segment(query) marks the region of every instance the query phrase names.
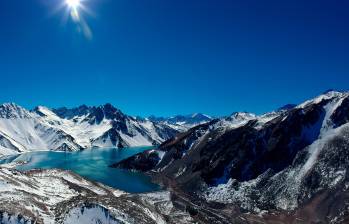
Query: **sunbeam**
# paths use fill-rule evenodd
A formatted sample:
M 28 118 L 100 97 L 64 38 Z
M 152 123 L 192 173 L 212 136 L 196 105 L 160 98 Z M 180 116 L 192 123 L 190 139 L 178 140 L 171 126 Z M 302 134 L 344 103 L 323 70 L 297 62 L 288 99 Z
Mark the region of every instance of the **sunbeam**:
M 68 11 L 69 15 L 72 20 L 77 26 L 78 33 L 79 32 L 80 32 L 88 39 L 92 39 L 92 32 L 89 26 L 81 14 L 82 11 L 90 12 L 91 11 L 86 9 L 88 8 L 83 4 L 84 0 L 64 0 L 64 4 L 67 11 Z

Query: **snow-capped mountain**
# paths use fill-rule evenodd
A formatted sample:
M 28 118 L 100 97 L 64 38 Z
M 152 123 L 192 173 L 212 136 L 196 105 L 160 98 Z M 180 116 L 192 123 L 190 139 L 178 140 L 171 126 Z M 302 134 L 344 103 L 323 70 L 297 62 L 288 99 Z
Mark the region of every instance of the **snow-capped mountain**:
M 186 130 L 184 126 L 169 125 L 165 123 L 152 121 L 145 119 L 136 118 L 125 114 L 110 104 L 106 104 L 98 107 L 93 107 L 81 106 L 77 108 L 70 109 L 64 108 L 52 109 L 42 106 L 38 106 L 34 110 L 29 111 L 13 103 L 0 105 L 0 155 L 5 155 L 20 152 L 51 149 L 56 150 L 69 151 L 78 150 L 86 148 L 116 147 L 120 148 L 136 146 L 146 146 L 157 145 L 169 139 L 175 135 L 181 130 Z
M 152 120 L 151 121 L 164 123 L 169 125 L 173 125 L 181 127 L 184 127 L 184 129 L 188 128 L 211 121 L 213 118 L 210 116 L 200 113 L 193 113 L 195 114 L 185 115 L 179 115 L 171 117 L 166 118 L 164 117 L 160 117 L 152 116 L 148 117 L 148 120 Z
M 0 106 L 0 154 L 11 154 L 17 152 L 23 152 L 31 150 L 49 149 L 60 150 L 77 150 L 82 148 L 75 140 L 73 137 L 61 129 L 49 124 L 35 114 L 15 104 L 12 103 L 8 104 L 4 104 Z
M 39 107 L 35 110 L 38 114 L 49 122 L 56 121 L 55 127 L 56 126 L 64 130 L 74 137 L 83 147 L 111 147 L 115 146 L 121 148 L 131 146 L 147 146 L 159 144 L 175 135 L 179 131 L 167 125 L 154 122 L 144 119 L 136 118 L 125 114 L 110 104 L 106 104 L 98 107 L 93 107 L 81 106 L 77 108 L 69 109 L 65 108 L 55 109 L 51 111 L 46 108 Z
M 349 219 L 349 102 L 349 92 L 342 92 L 330 91 L 296 106 L 289 107 L 259 116 L 243 113 L 235 113 L 231 117 L 213 120 L 208 123 L 197 126 L 164 143 L 157 149 L 144 152 L 113 165 L 113 167 L 145 171 L 152 175 L 155 180 L 159 181 L 181 195 L 185 194 L 189 201 L 193 202 L 197 214 L 205 214 L 210 217 L 210 223 L 347 223 Z

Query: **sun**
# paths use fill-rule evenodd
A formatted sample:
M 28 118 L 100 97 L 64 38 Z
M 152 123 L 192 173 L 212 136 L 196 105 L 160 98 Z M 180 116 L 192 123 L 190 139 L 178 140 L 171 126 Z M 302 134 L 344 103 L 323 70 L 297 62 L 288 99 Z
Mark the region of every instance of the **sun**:
M 83 4 L 89 0 L 62 0 L 62 2 L 61 7 L 65 8 L 66 13 L 67 17 L 66 18 L 70 17 L 77 27 L 77 31 L 83 33 L 87 39 L 92 39 L 92 32 L 89 26 L 83 17 L 82 13 L 83 14 L 91 13 L 91 11 Z
M 66 4 L 71 8 L 73 9 L 77 9 L 81 4 L 81 0 L 66 0 Z

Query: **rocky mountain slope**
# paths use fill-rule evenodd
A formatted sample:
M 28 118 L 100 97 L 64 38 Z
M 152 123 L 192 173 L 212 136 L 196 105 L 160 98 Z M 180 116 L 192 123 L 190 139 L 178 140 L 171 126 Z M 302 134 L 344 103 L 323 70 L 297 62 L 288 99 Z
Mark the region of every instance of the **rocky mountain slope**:
M 172 223 L 193 223 L 190 215 L 175 208 L 170 199 L 170 193 L 165 191 L 154 193 L 131 195 L 108 187 L 98 183 L 88 181 L 77 175 L 67 171 L 55 170 L 34 170 L 26 172 L 21 172 L 6 168 L 0 168 L 0 223 L 18 223 L 57 224 L 61 223 L 70 224 L 76 224 L 101 223 L 106 224 L 135 223 L 147 223 L 151 224 Z
M 113 165 L 113 167 L 143 171 L 153 175 L 154 179 L 164 184 L 178 194 L 190 199 L 192 203 L 197 202 L 195 207 L 197 216 L 209 216 L 210 222 L 223 223 L 229 222 L 234 223 L 348 223 L 349 215 L 349 93 L 330 91 L 297 106 L 287 107 L 277 111 L 258 116 L 245 113 L 235 113 L 230 117 L 215 120 L 195 127 L 162 144 L 158 149 L 144 152 Z M 215 216 L 206 212 L 209 208 L 214 210 Z
M 69 151 L 78 150 L 88 148 L 116 147 L 120 148 L 136 146 L 146 146 L 157 145 L 171 138 L 181 131 L 185 131 L 189 128 L 183 125 L 171 124 L 160 121 L 153 121 L 148 119 L 136 118 L 125 114 L 110 104 L 106 104 L 98 107 L 92 107 L 82 106 L 71 109 L 64 108 L 54 109 L 50 109 L 46 107 L 40 106 L 31 111 L 29 111 L 13 103 L 8 103 L 0 106 L 0 155 L 6 155 L 21 152 L 52 149 L 52 150 Z

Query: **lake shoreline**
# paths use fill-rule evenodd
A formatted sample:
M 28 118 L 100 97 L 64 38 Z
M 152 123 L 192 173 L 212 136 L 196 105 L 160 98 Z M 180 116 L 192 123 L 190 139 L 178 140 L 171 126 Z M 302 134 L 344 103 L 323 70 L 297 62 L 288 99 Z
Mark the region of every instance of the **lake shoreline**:
M 19 171 L 26 171 L 38 169 L 42 169 L 46 170 L 53 169 L 58 169 L 71 171 L 92 181 L 98 182 L 116 189 L 120 189 L 129 193 L 142 193 L 153 192 L 161 189 L 161 186 L 154 182 L 148 175 L 119 169 L 111 168 L 108 166 L 111 164 L 152 148 L 153 147 L 134 147 L 125 149 L 111 148 L 103 148 L 96 150 L 86 150 L 70 152 L 45 150 L 29 152 L 3 157 L 0 158 L 0 167 L 5 168 L 15 169 Z
M 48 152 L 65 153 L 70 153 L 83 151 L 92 150 L 101 150 L 116 149 L 120 150 L 129 149 L 143 148 L 147 148 L 148 147 L 149 149 L 154 148 L 158 147 L 156 146 L 134 146 L 136 147 L 120 148 L 114 147 L 106 148 L 102 147 L 104 148 L 95 147 L 89 148 L 85 148 L 80 150 L 74 151 L 66 151 L 54 150 L 42 149 L 30 151 L 14 153 L 15 154 L 1 155 L 0 156 L 0 160 L 2 160 L 8 157 L 23 155 L 23 154 L 37 152 Z

